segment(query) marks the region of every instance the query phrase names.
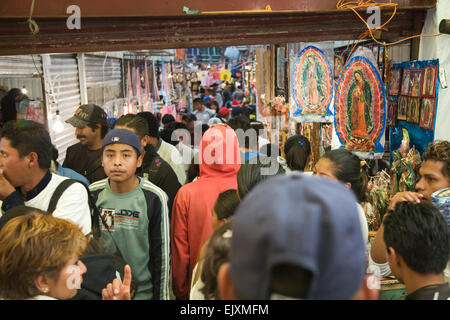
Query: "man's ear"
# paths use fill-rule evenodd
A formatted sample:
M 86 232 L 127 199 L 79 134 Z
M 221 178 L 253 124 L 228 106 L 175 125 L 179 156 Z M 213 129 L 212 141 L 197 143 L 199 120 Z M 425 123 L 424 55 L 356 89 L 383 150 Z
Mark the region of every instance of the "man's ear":
M 225 263 L 220 266 L 217 277 L 218 285 L 219 299 L 222 300 L 237 300 L 237 298 L 234 292 L 234 287 L 232 283 L 230 269 L 230 265 L 229 263 Z
M 38 154 L 34 152 L 30 152 L 27 156 L 28 160 L 28 164 L 27 162 L 28 168 L 30 168 L 35 166 L 39 166 L 38 160 L 39 160 Z
M 141 167 L 143 160 L 143 154 L 140 154 L 137 159 L 137 168 Z
M 396 265 L 400 265 L 401 263 L 399 257 L 394 248 L 390 247 L 388 247 L 388 257 L 392 263 Z

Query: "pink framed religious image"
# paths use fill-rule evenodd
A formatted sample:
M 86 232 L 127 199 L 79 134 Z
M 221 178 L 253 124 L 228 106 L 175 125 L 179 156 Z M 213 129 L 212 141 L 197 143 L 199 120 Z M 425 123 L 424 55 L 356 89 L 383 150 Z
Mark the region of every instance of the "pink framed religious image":
M 427 66 L 429 67 L 425 67 L 424 71 L 423 82 L 421 93 L 422 97 L 435 97 L 436 88 L 438 71 L 438 66 Z
M 424 129 L 428 129 L 433 130 L 434 126 L 435 110 L 435 103 L 436 99 L 434 98 L 424 98 L 423 100 L 422 98 L 421 107 L 420 105 L 421 110 L 419 126 L 420 127 Z

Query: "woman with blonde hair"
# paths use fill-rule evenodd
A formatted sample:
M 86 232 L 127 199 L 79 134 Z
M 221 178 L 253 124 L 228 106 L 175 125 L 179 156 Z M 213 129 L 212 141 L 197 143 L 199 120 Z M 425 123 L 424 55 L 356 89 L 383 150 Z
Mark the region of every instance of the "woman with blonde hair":
M 33 207 L 20 206 L 7 212 L 3 218 L 7 215 L 7 221 L 2 219 L 0 227 L 0 299 L 62 300 L 71 299 L 77 294 L 83 280 L 83 275 L 86 271 L 86 267 L 79 259 L 87 247 L 89 240 L 81 231 L 79 227 L 70 221 L 58 218 Z M 131 271 L 128 265 L 125 269 L 126 274 L 123 285 L 128 286 L 121 288 L 122 283 L 115 281 L 107 286 L 102 299 L 129 299 L 129 294 L 124 294 L 129 288 L 128 283 L 131 279 Z M 120 295 L 112 296 L 106 292 L 111 290 L 112 286 L 120 288 Z

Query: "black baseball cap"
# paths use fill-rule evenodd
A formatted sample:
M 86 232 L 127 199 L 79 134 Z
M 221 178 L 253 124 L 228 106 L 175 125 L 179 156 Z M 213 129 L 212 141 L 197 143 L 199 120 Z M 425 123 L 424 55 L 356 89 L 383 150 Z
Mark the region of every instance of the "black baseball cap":
M 94 104 L 86 104 L 80 106 L 75 112 L 73 116 L 65 121 L 66 122 L 77 128 L 81 128 L 85 127 L 88 123 L 98 123 L 102 124 L 107 125 L 107 115 L 105 111 L 99 106 Z

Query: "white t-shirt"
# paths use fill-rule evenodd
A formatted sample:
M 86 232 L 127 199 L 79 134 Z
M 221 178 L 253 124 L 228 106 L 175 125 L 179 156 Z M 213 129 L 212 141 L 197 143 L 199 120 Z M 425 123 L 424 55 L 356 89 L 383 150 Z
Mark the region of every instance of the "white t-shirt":
M 53 213 L 54 217 L 60 218 L 72 221 L 80 227 L 85 235 L 91 232 L 91 216 L 86 189 L 81 183 L 74 183 L 66 189 L 60 198 Z M 58 185 L 64 180 L 69 179 L 60 175 L 51 174 L 51 179 L 48 185 L 36 196 L 29 201 L 25 201 L 25 205 L 37 208 L 46 211 L 48 207 L 51 198 Z
M 176 174 L 179 181 L 182 186 L 186 183 L 186 176 L 185 169 L 182 156 L 176 147 L 168 143 L 163 140 L 160 140 L 161 142 L 159 149 L 157 151 L 158 155 L 170 165 Z
M 358 211 L 361 228 L 364 242 L 365 245 L 368 241 L 368 225 L 365 213 L 362 207 L 359 203 L 356 203 Z
M 196 109 L 193 113 L 196 117 L 198 121 L 200 121 L 204 124 L 208 124 L 209 119 L 214 116 L 215 112 L 212 110 L 205 107 L 203 112 L 201 112 L 197 110 Z

